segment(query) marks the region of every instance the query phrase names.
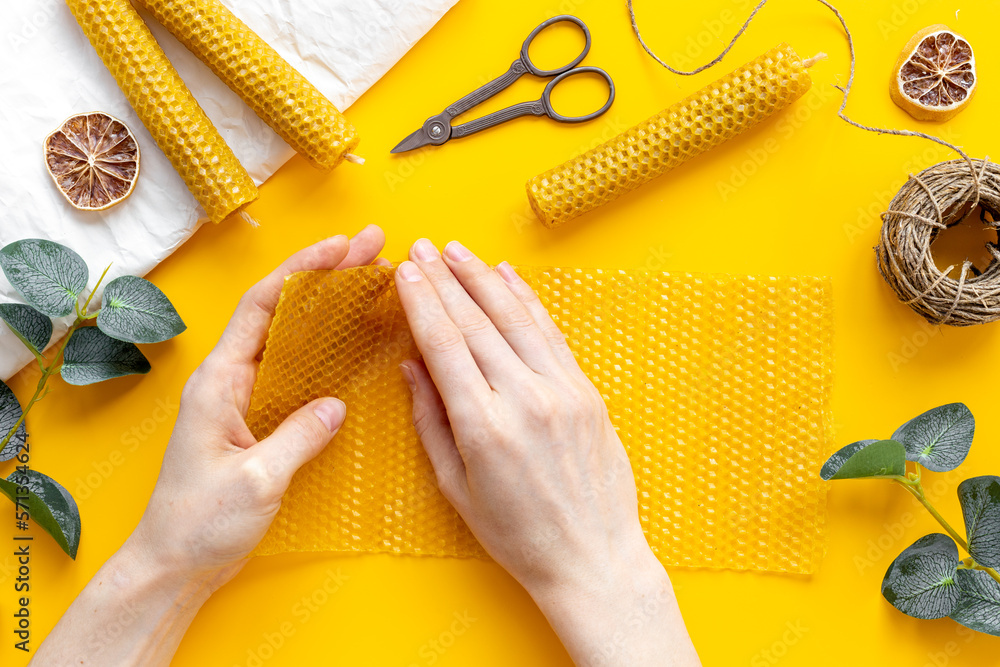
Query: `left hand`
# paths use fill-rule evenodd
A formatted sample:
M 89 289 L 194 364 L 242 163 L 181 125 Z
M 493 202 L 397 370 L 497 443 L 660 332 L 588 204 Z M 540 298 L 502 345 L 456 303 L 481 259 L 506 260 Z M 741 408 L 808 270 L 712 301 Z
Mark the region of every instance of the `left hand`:
M 335 398 L 317 398 L 291 415 L 268 437 L 257 443 L 245 422 L 257 370 L 257 356 L 262 348 L 286 277 L 296 271 L 346 268 L 388 261 L 375 259 L 384 246 L 384 233 L 376 226 L 369 226 L 350 240 L 342 235 L 326 239 L 293 255 L 243 296 L 220 341 L 189 379 L 183 391 L 178 416 L 150 502 L 129 545 L 180 579 L 211 579 L 219 586 L 236 574 L 270 526 L 293 474 L 327 445 L 343 423 L 347 407 Z

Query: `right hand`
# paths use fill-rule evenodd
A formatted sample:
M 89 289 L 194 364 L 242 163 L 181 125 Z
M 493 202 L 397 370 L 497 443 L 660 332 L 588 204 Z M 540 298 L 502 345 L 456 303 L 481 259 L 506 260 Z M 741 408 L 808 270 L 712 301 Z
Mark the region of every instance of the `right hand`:
M 413 392 L 413 422 L 436 472 L 439 487 L 492 557 L 517 579 L 535 599 L 579 664 L 633 665 L 698 664 L 673 597 L 669 579 L 646 542 L 639 519 L 636 485 L 625 449 L 611 423 L 602 397 L 579 367 L 565 339 L 530 287 L 504 262 L 495 271 L 455 241 L 446 246 L 443 257 L 427 239 L 411 247 L 410 260 L 398 266 L 395 283 L 415 341 L 424 361 L 405 361 L 401 368 Z
M 397 273 L 398 292 L 425 364 L 414 360 L 403 365 L 414 390 L 414 423 L 436 471 L 441 491 L 456 508 L 488 552 L 529 590 L 568 577 L 581 577 L 626 553 L 649 554 L 639 520 L 635 483 L 626 452 L 611 423 L 602 397 L 578 366 L 563 336 L 530 287 L 506 263 L 493 270 L 457 243 L 448 244 L 443 258 L 427 240 L 418 241 Z

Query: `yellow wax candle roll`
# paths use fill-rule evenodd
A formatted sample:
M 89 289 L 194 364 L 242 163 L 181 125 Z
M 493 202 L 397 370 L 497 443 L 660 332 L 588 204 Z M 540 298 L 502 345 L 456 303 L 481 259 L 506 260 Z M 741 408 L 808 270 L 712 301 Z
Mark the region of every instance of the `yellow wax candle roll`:
M 788 44 L 781 44 L 749 63 L 603 144 L 528 181 L 527 192 L 531 207 L 545 227 L 553 228 L 612 201 L 714 147 L 745 132 L 801 97 L 812 86 L 806 64 Z
M 138 4 L 149 12 L 238 95 L 284 140 L 315 167 L 330 171 L 346 158 L 360 160 L 351 154 L 360 141 L 356 130 L 327 98 L 262 39 L 218 0 L 137 0 Z
M 171 64 L 142 19 L 128 0 L 66 0 L 68 6 L 96 51 L 115 79 L 139 118 L 213 222 L 220 222 L 258 197 L 257 187 L 230 149 Z

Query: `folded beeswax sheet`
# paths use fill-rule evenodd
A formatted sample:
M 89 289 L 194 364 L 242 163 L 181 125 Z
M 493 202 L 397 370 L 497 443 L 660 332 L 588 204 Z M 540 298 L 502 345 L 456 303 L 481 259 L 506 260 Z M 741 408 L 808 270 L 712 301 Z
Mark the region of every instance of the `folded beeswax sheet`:
M 0 61 L 10 66 L 0 68 L 0 140 L 6 159 L 0 161 L 0 246 L 25 237 L 41 237 L 67 244 L 83 256 L 95 277 L 113 261 L 108 280 L 123 274 L 144 275 L 192 235 L 205 215 L 130 108 L 118 86 L 85 37 L 63 0 L 0 1 Z M 396 63 L 457 0 L 222 0 L 227 6 L 325 94 L 341 110 L 347 108 Z M 142 153 L 141 174 L 135 191 L 128 201 L 105 212 L 77 212 L 70 207 L 49 179 L 42 157 L 42 140 L 72 114 L 101 110 L 122 119 L 136 134 Z M 264 182 L 295 153 L 263 121 L 162 27 L 143 13 L 154 35 L 192 92 L 257 184 Z M 33 357 L 4 325 L 0 325 L 0 378 L 7 379 Z M 0 301 L 20 300 L 0 274 Z M 56 327 L 55 339 L 65 331 L 65 322 Z
M 817 474 L 829 445 L 829 396 L 831 380 L 831 298 L 829 281 L 816 278 L 761 278 L 631 271 L 523 267 L 518 270 L 537 291 L 568 338 L 579 363 L 605 397 L 614 424 L 626 446 L 638 487 L 641 519 L 650 544 L 664 564 L 799 573 L 815 573 L 825 549 L 825 486 Z M 289 413 L 316 397 L 334 395 L 349 405 L 347 421 L 327 450 L 297 473 L 272 526 L 255 553 L 259 555 L 293 551 L 375 552 L 445 556 L 485 556 L 484 551 L 437 489 L 432 469 L 412 427 L 410 395 L 399 372 L 398 362 L 417 355 L 393 285 L 391 268 L 368 267 L 340 272 L 305 272 L 288 277 L 272 324 L 247 420 L 256 438 L 266 437 Z

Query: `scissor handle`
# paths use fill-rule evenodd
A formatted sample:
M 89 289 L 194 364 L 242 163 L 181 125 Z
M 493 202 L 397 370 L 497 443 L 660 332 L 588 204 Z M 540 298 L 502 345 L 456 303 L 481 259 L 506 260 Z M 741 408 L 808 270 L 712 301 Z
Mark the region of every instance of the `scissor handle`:
M 589 121 L 605 113 L 611 106 L 614 101 L 616 93 L 615 85 L 610 75 L 602 68 L 586 66 L 575 68 L 558 75 L 547 84 L 540 100 L 544 106 L 548 116 L 556 121 L 570 123 L 577 123 Z M 600 75 L 609 85 L 609 95 L 605 104 L 595 112 L 580 116 L 565 116 L 557 112 L 553 107 L 551 100 L 552 91 L 562 81 L 572 76 L 586 73 L 592 73 Z
M 516 59 L 507 72 L 477 89 L 446 108 L 445 112 L 450 118 L 454 118 L 506 89 L 515 82 L 528 70 L 521 59 Z
M 541 77 L 549 77 L 559 75 L 577 66 L 588 55 L 592 41 L 591 34 L 585 23 L 579 18 L 572 15 L 565 14 L 553 17 L 544 21 L 531 32 L 522 45 L 520 53 L 521 61 L 529 73 Z M 552 70 L 544 70 L 536 66 L 532 61 L 529 55 L 529 49 L 532 42 L 543 30 L 552 25 L 561 22 L 570 22 L 580 27 L 585 37 L 586 42 L 582 51 L 576 58 L 566 65 Z
M 528 115 L 543 116 L 547 115 L 547 110 L 543 100 L 524 102 L 510 106 L 469 122 L 451 127 L 451 138 L 460 138 L 495 126 L 513 119 Z
M 525 115 L 547 116 L 559 122 L 574 123 L 584 122 L 600 116 L 609 109 L 615 99 L 615 86 L 609 74 L 601 68 L 593 67 L 578 67 L 558 75 L 547 84 L 541 97 L 537 100 L 516 104 L 463 124 L 452 127 L 449 138 L 460 138 Z M 573 117 L 565 116 L 556 112 L 551 103 L 552 90 L 562 81 L 569 77 L 581 73 L 595 73 L 603 77 L 609 85 L 609 95 L 605 104 L 598 110 L 586 115 Z
M 444 143 L 449 138 L 443 129 L 449 120 L 458 116 L 509 87 L 527 72 L 540 77 L 549 77 L 559 75 L 575 67 L 586 57 L 591 47 L 591 33 L 582 20 L 572 15 L 559 15 L 544 21 L 531 32 L 521 47 L 520 55 L 511 65 L 508 71 L 447 107 L 443 113 L 450 118 L 434 117 L 428 119 L 427 123 L 435 122 L 434 128 L 438 128 L 437 133 L 433 135 L 435 144 Z M 533 64 L 528 53 L 530 45 L 541 31 L 555 23 L 564 21 L 574 23 L 582 29 L 587 41 L 582 52 L 570 63 L 554 70 L 542 70 Z

